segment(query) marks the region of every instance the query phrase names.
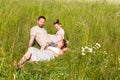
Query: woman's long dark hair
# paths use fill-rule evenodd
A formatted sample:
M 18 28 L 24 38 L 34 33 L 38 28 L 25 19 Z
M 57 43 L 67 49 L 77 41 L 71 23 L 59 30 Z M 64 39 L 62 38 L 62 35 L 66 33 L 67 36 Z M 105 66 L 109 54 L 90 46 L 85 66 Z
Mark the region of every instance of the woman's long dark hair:
M 56 25 L 54 24 L 59 24 L 60 26 L 61 22 L 60 24 L 59 19 L 58 19 L 52 24 Z
M 67 42 L 64 38 L 63 40 L 63 46 L 60 48 L 63 49 L 67 47 Z

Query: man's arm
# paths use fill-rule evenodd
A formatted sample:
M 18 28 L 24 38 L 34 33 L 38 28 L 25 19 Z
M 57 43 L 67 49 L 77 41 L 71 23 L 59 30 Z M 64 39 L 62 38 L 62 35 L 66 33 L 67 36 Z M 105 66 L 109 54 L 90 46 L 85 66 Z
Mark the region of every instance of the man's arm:
M 50 46 L 50 43 L 48 42 L 40 48 L 42 49 L 40 50 L 45 50 L 46 48 L 46 46 Z
M 30 38 L 29 42 L 28 47 L 31 47 L 34 41 L 35 37 L 36 36 L 30 36 Z

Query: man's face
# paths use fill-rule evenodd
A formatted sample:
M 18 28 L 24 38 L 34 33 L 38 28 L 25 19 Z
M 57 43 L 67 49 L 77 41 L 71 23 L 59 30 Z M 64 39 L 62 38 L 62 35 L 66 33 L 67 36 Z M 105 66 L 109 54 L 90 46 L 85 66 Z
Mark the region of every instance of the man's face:
M 39 27 L 42 27 L 40 28 L 44 27 L 46 20 L 42 18 L 40 18 L 37 22 Z

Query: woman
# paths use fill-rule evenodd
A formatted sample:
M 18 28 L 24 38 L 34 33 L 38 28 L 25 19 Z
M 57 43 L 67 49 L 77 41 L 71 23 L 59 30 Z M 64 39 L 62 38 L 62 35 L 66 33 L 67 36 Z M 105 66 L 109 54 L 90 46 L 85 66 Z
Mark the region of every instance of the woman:
M 64 39 L 64 33 L 65 33 L 63 28 L 61 26 L 61 22 L 60 24 L 59 20 L 55 20 L 57 21 L 53 23 L 55 27 L 57 30 L 56 34 L 54 35 L 50 35 L 50 37 L 52 40 L 52 41 L 56 43 L 58 41 Z
M 36 49 L 38 48 L 30 47 L 28 50 L 20 60 L 17 65 L 19 67 L 17 68 L 22 68 L 24 63 L 28 60 L 31 62 L 37 61 L 35 62 L 40 61 L 45 61 L 45 60 L 49 61 L 51 59 L 55 59 L 53 58 L 60 56 L 61 54 L 62 56 L 64 52 L 66 47 L 67 47 L 67 45 L 66 40 L 62 39 L 64 40 L 61 40 L 56 43 L 56 47 L 48 46 L 49 45 L 43 46 L 45 47 L 41 49 L 43 50 Z

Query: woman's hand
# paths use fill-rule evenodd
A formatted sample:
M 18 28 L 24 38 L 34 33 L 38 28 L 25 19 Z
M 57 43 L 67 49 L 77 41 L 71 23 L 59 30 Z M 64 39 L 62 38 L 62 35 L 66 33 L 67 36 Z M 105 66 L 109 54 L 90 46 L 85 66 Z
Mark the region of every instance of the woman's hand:
M 60 55 L 63 55 L 66 50 L 67 52 L 68 48 L 63 48 L 65 49 L 60 50 Z
M 58 55 L 63 55 L 64 53 L 64 51 L 62 50 L 60 50 L 60 54 Z

